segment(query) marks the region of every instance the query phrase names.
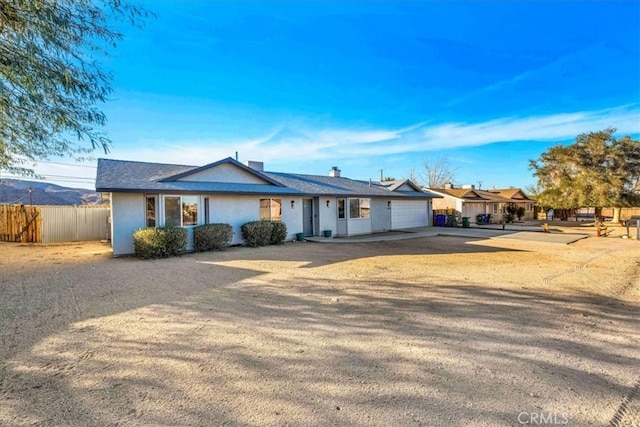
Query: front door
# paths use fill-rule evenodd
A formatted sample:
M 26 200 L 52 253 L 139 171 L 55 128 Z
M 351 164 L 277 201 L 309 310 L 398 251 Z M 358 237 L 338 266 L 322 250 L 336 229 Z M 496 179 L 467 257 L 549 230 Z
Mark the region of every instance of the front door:
M 305 236 L 314 236 L 313 229 L 313 206 L 312 199 L 303 199 L 303 232 Z
M 347 229 L 346 206 L 346 198 L 337 198 L 337 226 L 336 235 L 347 235 L 348 229 Z

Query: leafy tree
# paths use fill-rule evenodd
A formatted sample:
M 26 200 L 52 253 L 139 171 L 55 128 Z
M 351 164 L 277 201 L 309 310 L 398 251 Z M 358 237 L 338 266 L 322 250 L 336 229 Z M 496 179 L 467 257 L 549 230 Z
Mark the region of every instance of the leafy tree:
M 508 203 L 504 208 L 504 221 L 507 223 L 513 223 L 519 211 L 517 205 L 514 203 Z M 518 219 L 518 221 L 521 217 L 521 215 Z M 523 212 L 524 214 L 524 210 L 523 208 Z
M 541 155 L 540 159 L 530 161 L 530 166 L 538 180 L 541 191 L 538 197 L 538 204 L 564 209 L 573 209 L 581 207 L 596 207 L 596 217 L 600 218 L 601 207 L 614 207 L 617 214 L 613 221 L 618 221 L 621 207 L 632 205 L 640 201 L 640 142 L 628 136 L 618 139 L 614 137 L 615 129 L 610 128 L 600 131 L 579 135 L 573 144 L 568 146 L 556 145 Z
M 34 175 L 29 167 L 34 161 L 47 159 L 51 156 L 69 156 L 80 160 L 94 149 L 101 148 L 107 153 L 110 141 L 101 129 L 107 118 L 95 105 L 106 101 L 111 91 L 111 76 L 101 68 L 94 56 L 106 56 L 123 36 L 114 29 L 118 22 L 125 20 L 134 24 L 149 14 L 142 9 L 119 0 L 0 0 L 0 168 L 20 175 Z
M 453 168 L 446 157 L 442 157 L 442 158 L 432 161 L 427 158 L 423 158 L 423 169 L 420 177 L 427 188 L 443 188 L 448 183 L 452 183 L 454 180 L 456 169 Z

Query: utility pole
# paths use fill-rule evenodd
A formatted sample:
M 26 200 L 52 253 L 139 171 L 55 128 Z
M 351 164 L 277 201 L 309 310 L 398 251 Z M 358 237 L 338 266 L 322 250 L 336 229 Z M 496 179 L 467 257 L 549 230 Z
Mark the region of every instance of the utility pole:
M 381 169 L 379 170 L 380 174 L 380 182 L 384 181 L 383 180 L 383 169 Z
M 31 186 L 30 185 L 28 189 L 29 193 L 29 196 L 30 206 L 33 206 L 33 199 L 32 201 L 33 197 L 32 198 L 33 187 Z

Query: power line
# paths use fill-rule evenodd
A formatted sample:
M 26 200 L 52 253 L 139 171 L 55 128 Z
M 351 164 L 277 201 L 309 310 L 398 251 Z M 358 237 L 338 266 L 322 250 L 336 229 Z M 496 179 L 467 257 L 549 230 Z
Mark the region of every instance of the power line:
M 83 180 L 90 180 L 95 181 L 95 178 L 89 177 L 85 177 L 67 176 L 63 175 L 47 174 L 41 174 L 41 176 L 59 178 L 67 178 Z
M 3 204 L 7 204 L 11 205 L 16 204 L 16 203 L 21 201 L 28 196 L 26 195 L 12 202 L 6 203 L 1 203 Z
M 41 179 L 32 177 L 25 179 L 25 177 L 5 176 L 4 175 L 3 179 L 12 179 L 16 180 L 27 181 L 32 180 L 30 181 L 51 182 L 61 182 L 81 184 L 89 184 L 92 182 L 87 179 L 83 180 L 74 179 L 50 178 Z M 94 181 L 96 179 L 91 179 Z
M 97 166 L 84 165 L 76 164 L 71 164 L 60 162 L 48 161 L 38 160 L 37 163 L 41 163 L 50 164 L 60 165 L 76 167 L 92 168 L 96 170 Z
M 96 178 L 88 177 L 82 177 L 70 176 L 50 174 L 40 174 L 38 175 L 44 177 L 44 179 L 40 178 L 32 177 L 24 177 L 10 176 L 6 176 L 3 178 L 8 179 L 31 180 L 45 180 L 49 177 L 58 178 L 63 178 L 77 180 L 88 180 L 95 181 Z

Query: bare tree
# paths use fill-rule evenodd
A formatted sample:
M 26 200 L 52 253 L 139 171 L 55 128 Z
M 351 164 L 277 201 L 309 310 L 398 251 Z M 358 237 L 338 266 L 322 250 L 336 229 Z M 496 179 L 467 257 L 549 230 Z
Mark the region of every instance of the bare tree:
M 538 183 L 526 185 L 524 189 L 524 190 L 528 197 L 534 200 L 538 200 L 537 199 L 540 195 L 542 193 L 543 189 L 539 183 L 537 182 Z
M 425 186 L 429 188 L 443 188 L 447 183 L 451 183 L 454 181 L 455 173 L 457 169 L 452 166 L 446 156 L 432 161 L 426 157 L 423 160 L 423 168 L 420 174 L 420 178 Z
M 419 186 L 423 186 L 422 185 L 419 180 L 415 169 L 414 167 L 410 172 L 408 179 L 415 184 Z

